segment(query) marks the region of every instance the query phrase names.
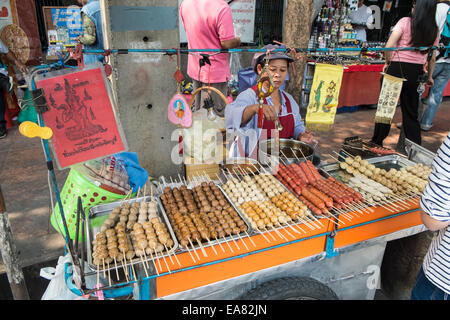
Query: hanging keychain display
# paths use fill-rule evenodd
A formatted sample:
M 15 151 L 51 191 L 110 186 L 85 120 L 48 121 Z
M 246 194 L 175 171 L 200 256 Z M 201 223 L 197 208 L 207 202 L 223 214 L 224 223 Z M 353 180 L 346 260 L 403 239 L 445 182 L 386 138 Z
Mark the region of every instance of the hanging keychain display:
M 179 52 L 177 49 L 177 69 L 174 76 L 177 82 L 177 91 L 175 95 L 171 99 L 168 106 L 168 117 L 169 121 L 176 125 L 186 128 L 191 127 L 192 123 L 192 113 L 188 103 L 181 92 L 180 87 L 182 82 L 184 78 L 181 72 L 180 67 L 179 56 Z
M 272 94 L 274 90 L 274 84 L 272 79 L 270 75 L 269 66 L 269 51 L 267 51 L 265 59 L 265 64 L 261 72 L 257 78 L 257 85 L 259 102 L 258 117 L 258 128 L 262 128 L 264 120 L 263 107 L 264 99 Z M 268 82 L 268 86 L 267 91 L 264 91 L 264 82 Z M 281 132 L 282 128 L 277 120 L 277 122 L 277 127 Z

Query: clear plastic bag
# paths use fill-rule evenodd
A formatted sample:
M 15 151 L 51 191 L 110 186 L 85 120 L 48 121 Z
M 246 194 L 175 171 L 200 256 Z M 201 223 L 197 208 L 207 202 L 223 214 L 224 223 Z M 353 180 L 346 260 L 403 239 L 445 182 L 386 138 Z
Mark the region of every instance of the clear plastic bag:
M 129 178 L 124 161 L 117 159 L 114 155 L 85 162 L 74 166 L 74 169 L 83 175 L 87 179 L 94 184 L 114 193 L 125 194 L 131 189 Z
M 217 140 L 221 129 L 225 128 L 224 118 L 217 117 L 213 120 L 208 119 L 207 109 L 201 109 L 193 114 L 193 122 L 191 128 L 182 129 L 181 133 L 183 137 L 183 147 L 187 155 L 192 157 L 196 163 L 200 163 L 215 162 L 219 159 L 220 160 L 222 149 L 218 147 L 222 142 Z
M 236 82 L 237 84 L 238 78 L 238 73 L 241 68 L 240 58 L 238 53 L 230 53 L 230 64 L 229 62 L 231 77 L 231 82 Z
M 65 282 L 65 263 L 71 263 L 71 259 L 69 255 L 63 257 L 59 257 L 58 262 L 56 268 L 50 267 L 42 268 L 40 271 L 40 276 L 50 281 L 50 282 L 43 295 L 41 300 L 74 300 L 80 297 L 70 291 Z

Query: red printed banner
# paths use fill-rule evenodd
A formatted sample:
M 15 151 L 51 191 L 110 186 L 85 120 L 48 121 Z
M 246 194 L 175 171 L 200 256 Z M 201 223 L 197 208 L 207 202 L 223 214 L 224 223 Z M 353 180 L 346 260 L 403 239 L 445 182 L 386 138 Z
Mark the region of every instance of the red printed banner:
M 103 75 L 100 68 L 91 69 L 53 77 L 36 81 L 36 87 L 43 89 L 49 110 L 42 114 L 46 126 L 53 130 L 52 144 L 58 161 L 61 168 L 116 153 L 125 151 L 124 142 L 121 138 L 111 102 L 105 85 Z

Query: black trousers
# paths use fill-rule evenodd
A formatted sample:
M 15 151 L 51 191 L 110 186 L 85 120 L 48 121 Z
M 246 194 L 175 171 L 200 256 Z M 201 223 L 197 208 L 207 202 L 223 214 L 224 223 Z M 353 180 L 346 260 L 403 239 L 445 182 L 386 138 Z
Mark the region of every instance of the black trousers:
M 0 127 L 5 128 L 7 123 L 5 119 L 6 109 L 6 103 L 3 96 L 3 91 L 9 92 L 8 91 L 9 83 L 9 79 L 6 75 L 0 74 Z
M 419 83 L 419 79 L 423 74 L 423 65 L 403 62 L 392 62 L 385 73 L 400 78 L 404 77 L 407 81 L 404 81 L 400 95 L 400 103 L 402 115 L 402 125 L 406 138 L 420 145 L 421 143 L 421 132 L 420 123 L 418 118 L 419 96 L 417 90 Z M 382 146 L 384 140 L 389 134 L 391 126 L 390 124 L 375 123 L 374 133 L 371 141 L 381 146 Z

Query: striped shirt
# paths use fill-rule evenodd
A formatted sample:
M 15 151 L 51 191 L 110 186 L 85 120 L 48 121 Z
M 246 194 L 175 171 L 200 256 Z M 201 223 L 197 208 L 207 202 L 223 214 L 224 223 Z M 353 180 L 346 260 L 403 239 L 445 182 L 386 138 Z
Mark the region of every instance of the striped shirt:
M 429 181 L 421 197 L 421 207 L 423 211 L 431 217 L 439 221 L 446 222 L 450 221 L 450 133 L 449 133 L 437 153 L 432 165 L 432 171 L 429 177 Z M 445 292 L 450 294 L 450 225 L 444 229 L 440 230 L 438 235 L 434 238 L 424 259 L 423 268 L 425 275 L 432 283 Z

